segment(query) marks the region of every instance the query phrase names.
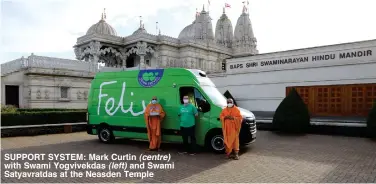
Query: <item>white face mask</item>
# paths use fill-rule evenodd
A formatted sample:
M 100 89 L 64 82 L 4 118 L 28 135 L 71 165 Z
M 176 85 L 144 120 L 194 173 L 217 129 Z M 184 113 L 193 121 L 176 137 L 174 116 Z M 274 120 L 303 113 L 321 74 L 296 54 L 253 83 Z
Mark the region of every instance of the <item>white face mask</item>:
M 155 100 L 150 101 L 153 103 L 151 104 L 156 104 L 158 102 Z
M 231 107 L 233 107 L 233 105 L 234 104 L 230 103 L 226 106 Z
M 183 101 L 186 105 L 188 103 L 188 99 L 183 99 Z

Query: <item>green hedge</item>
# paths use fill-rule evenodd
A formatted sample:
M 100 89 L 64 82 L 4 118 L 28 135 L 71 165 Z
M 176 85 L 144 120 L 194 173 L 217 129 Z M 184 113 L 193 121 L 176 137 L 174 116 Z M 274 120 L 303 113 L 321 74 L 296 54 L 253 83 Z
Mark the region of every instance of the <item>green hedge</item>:
M 86 109 L 54 109 L 50 108 L 52 109 L 44 108 L 36 108 L 32 109 L 17 109 L 17 111 L 22 112 L 45 112 L 49 111 L 47 112 L 63 111 L 86 111 Z
M 21 112 L 11 113 L 2 113 L 1 116 L 1 126 L 9 126 L 26 125 L 49 124 L 67 123 L 84 122 L 86 121 L 86 111 L 79 111 L 81 112 L 73 111 L 65 111 L 45 112 L 43 111 L 35 112 L 19 111 Z
M 373 107 L 369 113 L 367 120 L 367 128 L 369 137 L 374 138 L 376 138 L 376 102 L 375 100 Z

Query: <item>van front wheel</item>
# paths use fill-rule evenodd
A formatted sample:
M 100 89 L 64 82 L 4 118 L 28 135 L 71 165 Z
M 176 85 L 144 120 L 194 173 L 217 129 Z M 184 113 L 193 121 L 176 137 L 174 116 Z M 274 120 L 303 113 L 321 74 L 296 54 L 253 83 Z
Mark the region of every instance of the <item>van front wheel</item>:
M 113 142 L 115 138 L 111 130 L 107 127 L 100 127 L 98 133 L 98 137 L 101 142 L 106 143 L 111 143 Z
M 209 144 L 212 151 L 216 152 L 217 153 L 223 153 L 225 151 L 225 147 L 223 135 L 221 134 L 214 134 L 210 139 L 210 144 Z

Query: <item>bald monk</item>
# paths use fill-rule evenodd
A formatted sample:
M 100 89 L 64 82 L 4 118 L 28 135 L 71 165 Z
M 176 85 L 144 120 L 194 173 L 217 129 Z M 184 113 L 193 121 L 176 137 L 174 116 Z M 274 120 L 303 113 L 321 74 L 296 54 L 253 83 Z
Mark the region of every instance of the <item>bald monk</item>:
M 161 139 L 161 123 L 165 117 L 165 113 L 162 107 L 158 102 L 156 96 L 154 96 L 151 101 L 151 102 L 146 108 L 144 115 L 145 120 L 147 129 L 149 143 L 149 151 L 153 151 L 157 150 L 160 151 Z
M 224 142 L 226 151 L 226 157 L 229 158 L 233 158 L 237 160 L 239 159 L 239 137 L 241 126 L 242 121 L 242 117 L 240 111 L 234 104 L 233 100 L 231 99 L 227 99 L 227 107 L 223 109 L 220 115 L 220 119 L 222 123 L 222 129 L 224 138 Z M 235 156 L 231 156 L 233 151 L 235 152 Z

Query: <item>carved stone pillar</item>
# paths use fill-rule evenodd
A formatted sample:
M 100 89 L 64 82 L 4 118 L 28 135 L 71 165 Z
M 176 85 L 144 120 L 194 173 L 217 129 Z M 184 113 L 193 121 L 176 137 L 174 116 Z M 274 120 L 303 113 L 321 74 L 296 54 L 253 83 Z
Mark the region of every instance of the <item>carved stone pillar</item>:
M 125 69 L 126 68 L 126 64 L 127 56 L 126 49 L 125 48 L 121 48 L 119 49 L 120 53 L 120 57 L 122 62 L 122 68 Z
M 89 54 L 92 56 L 91 65 L 92 66 L 91 71 L 96 72 L 98 69 L 98 64 L 100 52 L 101 45 L 99 41 L 92 41 L 91 43 L 90 41 L 89 48 Z
M 144 59 L 145 55 L 138 55 L 140 56 L 140 60 L 139 69 L 146 69 L 145 59 L 144 61 Z
M 144 58 L 146 54 L 147 48 L 147 43 L 145 42 L 138 42 L 136 47 L 137 47 L 136 53 L 139 57 L 140 55 L 140 60 L 139 69 L 145 69 L 146 67 L 145 63 Z
M 154 56 L 155 58 L 156 66 L 155 64 L 156 68 L 158 68 L 162 65 L 161 60 L 160 53 L 160 49 L 161 49 L 159 45 L 156 47 L 156 48 Z

